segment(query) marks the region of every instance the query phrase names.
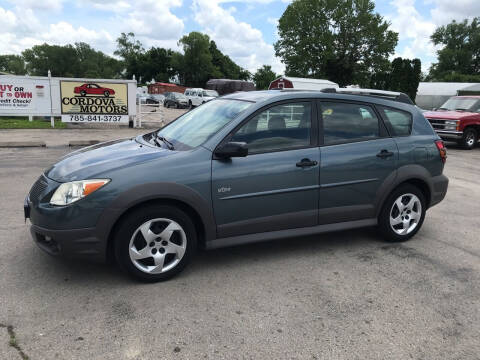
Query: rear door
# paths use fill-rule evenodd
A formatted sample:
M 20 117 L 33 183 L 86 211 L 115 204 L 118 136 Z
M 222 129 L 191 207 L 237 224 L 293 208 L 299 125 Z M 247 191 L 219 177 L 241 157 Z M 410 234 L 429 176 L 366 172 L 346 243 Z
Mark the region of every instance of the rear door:
M 329 101 L 321 101 L 319 105 L 320 109 L 321 127 L 320 136 L 322 140 L 321 155 L 319 209 L 319 223 L 324 224 L 365 219 L 375 217 L 375 202 L 377 193 L 381 185 L 393 182 L 398 160 L 398 151 L 396 143 L 388 134 L 384 124 L 372 106 L 362 103 L 353 103 Z
M 224 237 L 317 225 L 318 215 L 319 171 L 319 149 L 317 145 L 318 128 L 315 113 L 314 101 L 304 101 L 300 100 L 270 106 L 259 111 L 240 126 L 226 141 L 247 142 L 250 153 L 246 157 L 212 161 L 212 196 L 218 236 Z

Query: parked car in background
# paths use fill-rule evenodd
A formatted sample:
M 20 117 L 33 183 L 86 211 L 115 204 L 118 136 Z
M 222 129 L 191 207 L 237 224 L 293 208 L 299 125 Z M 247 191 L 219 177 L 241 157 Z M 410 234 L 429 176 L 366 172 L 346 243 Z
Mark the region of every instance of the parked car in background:
M 188 100 L 188 104 L 190 107 L 197 106 L 201 105 L 206 102 L 214 99 L 218 97 L 220 95 L 214 90 L 207 90 L 199 88 L 190 88 L 192 89 L 187 89 L 184 93 Z
M 189 106 L 187 97 L 183 94 L 175 92 L 169 92 L 165 97 L 163 103 L 164 107 L 171 108 L 185 108 Z
M 147 95 L 146 104 L 163 104 L 165 97 L 163 94 L 149 94 Z
M 300 236 L 376 225 L 386 241 L 396 242 L 408 240 L 418 232 L 424 221 L 427 209 L 441 202 L 447 193 L 448 179 L 443 174 L 446 152 L 443 143 L 424 117 L 404 94 L 364 90 L 356 96 L 351 89 L 347 94 L 304 91 L 271 91 L 235 93 L 209 102 L 188 112 L 159 130 L 132 139 L 112 141 L 72 152 L 41 174 L 26 198 L 24 206 L 25 217 L 31 220 L 31 233 L 36 244 L 43 250 L 53 255 L 73 256 L 102 261 L 112 257 L 129 274 L 143 281 L 165 280 L 180 272 L 190 262 L 198 247 L 210 249 L 247 243 Z
M 147 95 L 145 94 L 141 94 L 137 93 L 136 96 L 136 101 L 137 105 L 140 104 L 146 104 L 147 100 Z
M 108 97 L 115 94 L 115 92 L 113 89 L 107 88 L 102 87 L 97 84 L 93 83 L 87 83 L 75 88 L 74 89 L 74 93 L 79 94 L 83 97 L 83 96 L 90 95 L 102 95 L 106 97 Z
M 438 134 L 442 139 L 456 141 L 459 145 L 465 149 L 473 149 L 479 140 L 480 130 L 480 96 L 454 96 L 447 100 L 440 108 L 425 112 L 424 115 Z

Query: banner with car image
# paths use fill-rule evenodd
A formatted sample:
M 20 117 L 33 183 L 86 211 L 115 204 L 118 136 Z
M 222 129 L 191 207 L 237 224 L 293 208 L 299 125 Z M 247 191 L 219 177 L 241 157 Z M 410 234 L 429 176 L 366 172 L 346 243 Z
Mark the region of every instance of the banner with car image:
M 71 81 L 60 80 L 60 87 L 62 122 L 101 122 L 128 123 L 128 94 L 127 83 L 99 82 L 93 81 L 89 82 Z

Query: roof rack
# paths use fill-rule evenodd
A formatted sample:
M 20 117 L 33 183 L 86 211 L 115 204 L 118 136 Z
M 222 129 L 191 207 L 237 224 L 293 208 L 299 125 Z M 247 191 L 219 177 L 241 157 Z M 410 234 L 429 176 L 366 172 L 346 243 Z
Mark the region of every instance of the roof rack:
M 414 105 L 413 101 L 405 93 L 388 91 L 372 89 L 352 88 L 326 88 L 319 91 L 326 93 L 337 93 L 344 94 L 361 95 L 378 97 L 387 99 L 408 104 Z

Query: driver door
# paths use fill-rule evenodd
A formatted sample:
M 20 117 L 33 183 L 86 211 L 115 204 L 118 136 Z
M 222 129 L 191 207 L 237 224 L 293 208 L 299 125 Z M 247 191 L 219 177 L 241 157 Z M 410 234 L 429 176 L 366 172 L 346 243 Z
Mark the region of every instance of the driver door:
M 318 136 L 315 104 L 310 101 L 296 101 L 277 104 L 261 110 L 245 121 L 226 141 L 246 142 L 249 149 L 249 156 L 212 161 L 212 192 L 214 211 L 216 219 L 218 237 L 225 237 L 318 225 L 319 169 L 320 153 L 317 144 Z

